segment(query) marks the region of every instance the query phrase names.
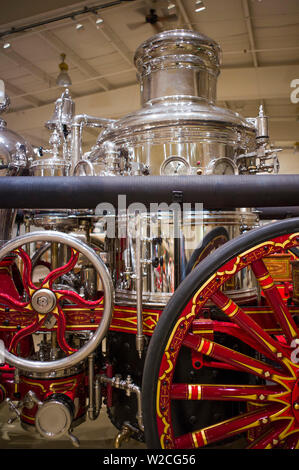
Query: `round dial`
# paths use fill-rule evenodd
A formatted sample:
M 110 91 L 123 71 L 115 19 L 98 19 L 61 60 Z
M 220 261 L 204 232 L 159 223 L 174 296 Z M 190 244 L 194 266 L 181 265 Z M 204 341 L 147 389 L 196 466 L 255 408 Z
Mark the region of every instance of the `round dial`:
M 214 160 L 209 166 L 210 166 L 209 171 L 210 174 L 223 175 L 233 175 L 237 173 L 237 168 L 233 161 L 229 158 L 223 157 L 224 158 L 219 158 Z
M 166 159 L 161 166 L 160 171 L 161 175 L 185 175 L 189 174 L 190 170 L 190 166 L 188 162 L 183 158 L 178 156 L 173 156 Z

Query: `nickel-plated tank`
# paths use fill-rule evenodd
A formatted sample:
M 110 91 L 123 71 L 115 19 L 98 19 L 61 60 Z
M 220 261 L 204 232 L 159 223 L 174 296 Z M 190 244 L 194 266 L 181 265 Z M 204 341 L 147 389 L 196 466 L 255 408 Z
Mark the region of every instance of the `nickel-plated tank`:
M 254 152 L 256 147 L 256 128 L 253 122 L 228 109 L 216 105 L 216 93 L 217 79 L 220 72 L 220 48 L 215 41 L 195 31 L 183 30 L 172 30 L 157 34 L 140 45 L 134 55 L 141 96 L 141 109 L 111 123 L 99 136 L 97 144 L 88 155 L 97 175 L 183 175 L 198 175 L 198 185 L 202 175 L 215 174 L 228 175 L 240 173 L 238 156 Z M 141 257 L 144 261 L 143 288 L 143 303 L 165 305 L 180 282 L 189 271 L 192 260 L 197 262 L 193 253 L 201 254 L 204 247 L 206 252 L 227 240 L 256 225 L 256 215 L 248 209 L 231 212 L 193 211 L 186 215 L 189 223 L 194 227 L 193 238 L 188 238 L 186 220 L 181 224 L 179 241 L 173 235 L 173 222 L 169 214 L 157 213 L 156 222 L 161 235 L 157 237 L 148 237 L 152 216 L 142 215 L 141 224 L 144 230 Z M 126 240 L 114 239 L 112 253 L 121 252 L 109 261 L 116 285 L 116 298 L 118 302 L 136 302 L 137 283 L 136 268 L 136 238 L 129 234 Z M 248 301 L 256 294 L 248 276 L 245 286 L 244 276 L 238 286 L 230 286 Z M 170 234 L 165 232 L 165 226 L 170 227 Z M 205 246 L 209 234 L 209 250 Z
M 4 119 L 0 118 L 0 176 L 17 176 L 22 175 L 28 166 L 30 160 L 33 156 L 33 150 L 31 146 L 22 136 L 7 128 L 7 124 Z M 12 227 L 15 219 L 15 211 L 8 209 L 0 209 L 0 245 L 11 238 Z M 0 113 L 2 114 L 9 106 L 9 98 L 6 96 L 4 101 L 0 106 Z

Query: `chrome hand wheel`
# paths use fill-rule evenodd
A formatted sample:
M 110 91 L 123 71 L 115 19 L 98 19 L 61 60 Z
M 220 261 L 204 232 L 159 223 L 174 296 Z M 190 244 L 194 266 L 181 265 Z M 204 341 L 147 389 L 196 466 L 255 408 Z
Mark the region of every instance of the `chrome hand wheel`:
M 4 350 L 4 356 L 7 363 L 23 370 L 42 373 L 71 367 L 83 360 L 96 349 L 104 337 L 110 325 L 113 309 L 113 285 L 108 271 L 104 263 L 91 247 L 69 235 L 55 231 L 38 231 L 15 238 L 6 243 L 0 250 L 0 262 L 9 255 L 14 255 L 16 260 L 20 260 L 22 264 L 22 278 L 24 290 L 24 299 L 7 293 L 0 285 L 0 303 L 7 309 L 13 309 L 30 318 L 29 325 L 21 328 L 16 332 L 11 341 L 9 347 Z M 17 347 L 22 339 L 40 330 L 46 322 L 49 314 L 56 320 L 56 331 L 58 344 L 65 357 L 50 361 L 38 361 L 17 356 Z M 83 347 L 77 350 L 70 346 L 65 338 L 66 326 L 66 320 L 64 309 L 66 301 L 78 308 L 91 309 L 102 306 L 103 310 L 100 323 L 91 338 L 85 343 Z M 38 283 L 32 277 L 32 261 L 24 248 L 31 242 L 41 242 L 65 245 L 69 251 L 70 255 L 66 263 L 50 271 L 43 280 Z M 59 290 L 55 282 L 62 276 L 72 271 L 78 263 L 79 256 L 89 263 L 94 269 L 102 286 L 102 290 L 95 300 L 86 300 L 76 292 L 59 284 Z

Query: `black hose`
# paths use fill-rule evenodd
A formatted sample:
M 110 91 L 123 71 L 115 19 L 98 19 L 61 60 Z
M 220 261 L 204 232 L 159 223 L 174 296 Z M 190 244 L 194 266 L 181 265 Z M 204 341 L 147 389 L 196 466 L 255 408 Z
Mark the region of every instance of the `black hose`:
M 105 202 L 110 203 L 117 207 L 119 195 L 125 195 L 127 205 L 136 202 L 143 203 L 147 208 L 152 203 L 159 203 L 164 202 L 169 204 L 173 202 L 196 203 L 203 203 L 204 209 L 216 209 L 220 210 L 239 207 L 270 207 L 299 206 L 299 175 L 223 176 L 168 176 L 119 176 L 35 177 L 22 176 L 16 177 L 0 177 L 0 208 L 57 209 L 67 208 L 72 209 L 93 209 L 100 203 Z

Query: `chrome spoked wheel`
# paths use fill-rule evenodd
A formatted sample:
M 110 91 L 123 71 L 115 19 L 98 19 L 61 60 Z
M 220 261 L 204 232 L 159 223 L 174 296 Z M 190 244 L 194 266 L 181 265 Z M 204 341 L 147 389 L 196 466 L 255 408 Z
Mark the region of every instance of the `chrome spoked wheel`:
M 11 365 L 23 370 L 42 373 L 72 367 L 92 353 L 104 337 L 109 328 L 113 311 L 113 286 L 108 270 L 101 259 L 91 247 L 73 237 L 63 233 L 48 231 L 40 231 L 18 237 L 6 243 L 0 250 L 0 262 L 5 260 L 8 256 L 12 256 L 21 263 L 22 279 L 24 291 L 23 299 L 17 295 L 7 294 L 4 289 L 0 290 L 0 302 L 5 309 L 12 309 L 21 314 L 26 326 L 16 331 L 4 353 L 6 361 Z M 33 360 L 21 357 L 18 353 L 18 346 L 23 339 L 42 329 L 49 315 L 54 319 L 58 344 L 64 357 L 51 361 L 45 361 Z M 66 318 L 64 310 L 65 302 L 79 309 L 91 309 L 102 306 L 103 310 L 100 323 L 90 339 L 79 349 L 71 348 L 66 339 Z M 69 251 L 69 258 L 64 264 L 53 269 L 38 283 L 32 277 L 32 263 L 25 247 L 34 242 L 43 242 L 64 245 Z M 77 264 L 79 257 L 83 257 L 95 271 L 101 283 L 101 290 L 93 300 L 87 300 L 81 295 L 66 286 L 56 284 L 61 277 L 72 272 Z

